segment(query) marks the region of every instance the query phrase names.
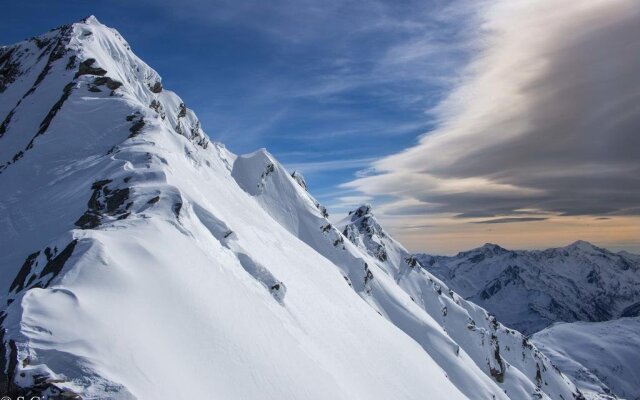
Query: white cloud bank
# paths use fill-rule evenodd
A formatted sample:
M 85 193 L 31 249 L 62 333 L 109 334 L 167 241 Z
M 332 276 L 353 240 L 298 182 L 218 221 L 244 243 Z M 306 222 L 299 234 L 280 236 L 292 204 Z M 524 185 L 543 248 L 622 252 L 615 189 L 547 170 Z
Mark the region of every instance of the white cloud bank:
M 360 177 L 344 186 L 371 196 L 395 195 L 398 207 L 383 207 L 386 214 L 408 215 L 445 214 L 461 217 L 515 217 L 540 213 L 560 215 L 640 215 L 640 2 L 636 0 L 500 0 L 481 5 L 479 52 L 465 72 L 460 83 L 434 111 L 439 121 L 438 129 L 422 137 L 416 145 L 400 153 L 382 159 L 372 164 L 375 174 Z

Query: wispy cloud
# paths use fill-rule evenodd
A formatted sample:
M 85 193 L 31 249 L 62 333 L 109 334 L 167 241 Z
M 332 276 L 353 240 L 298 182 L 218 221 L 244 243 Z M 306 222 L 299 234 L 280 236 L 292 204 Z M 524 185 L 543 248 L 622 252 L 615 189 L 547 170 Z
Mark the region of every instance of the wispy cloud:
M 414 199 L 413 203 L 396 213 L 451 213 L 471 217 L 504 216 L 503 221 L 519 209 L 534 208 L 564 215 L 640 215 L 640 158 L 637 153 L 640 146 L 640 74 L 640 3 L 632 0 L 561 2 L 550 0 L 524 1 L 500 0 L 479 8 L 482 36 L 474 45 L 481 49 L 462 75 L 456 88 L 432 110 L 438 122 L 438 128 L 421 138 L 418 144 L 398 154 L 381 159 L 373 164 L 378 175 L 361 177 L 345 186 L 372 196 L 392 194 L 400 198 Z M 417 54 L 430 52 L 429 45 L 416 49 Z
M 318 172 L 336 171 L 348 169 L 360 168 L 370 164 L 375 158 L 362 158 L 360 159 L 341 159 L 321 161 L 316 161 L 292 163 L 285 163 L 286 169 L 292 171 L 297 170 L 305 174 L 312 174 Z
M 143 5 L 177 28 L 176 55 L 166 68 L 181 65 L 190 72 L 172 77 L 180 84 L 179 92 L 199 116 L 207 133 L 215 140 L 223 141 L 232 151 L 241 153 L 265 146 L 275 154 L 297 151 L 301 148 L 328 153 L 337 148 L 350 147 L 355 151 L 349 158 L 381 157 L 400 150 L 421 134 L 433 128 L 433 118 L 425 115 L 425 109 L 433 107 L 456 82 L 456 70 L 466 62 L 471 51 L 468 44 L 477 24 L 466 23 L 474 17 L 475 0 L 439 0 L 391 2 L 384 0 L 326 0 L 276 1 L 186 0 L 179 2 L 142 0 Z M 324 179 L 322 185 L 336 185 L 351 177 L 335 175 L 332 180 Z M 155 25 L 146 26 L 157 34 L 161 42 L 163 29 Z M 192 47 L 198 48 L 198 54 L 182 54 Z M 198 60 L 192 63 L 180 63 L 182 59 Z
M 149 6 L 163 10 L 171 17 L 193 25 L 215 26 L 255 33 L 259 39 L 270 43 L 283 69 L 293 72 L 287 76 L 272 75 L 262 88 L 254 88 L 272 98 L 322 98 L 333 97 L 356 90 L 367 90 L 374 94 L 385 85 L 418 82 L 429 85 L 445 82 L 452 77 L 452 68 L 468 51 L 466 37 L 473 33 L 467 27 L 462 29 L 466 20 L 475 16 L 472 0 L 457 0 L 453 6 L 449 1 L 442 0 L 391 2 L 382 0 L 366 1 L 329 0 L 320 2 L 315 0 L 277 0 L 266 3 L 258 0 L 240 2 L 228 0 L 183 0 L 179 6 L 171 2 L 146 0 Z M 416 101 L 405 93 L 382 91 L 381 96 L 395 95 L 394 100 Z M 414 96 L 424 97 L 426 93 L 420 95 L 417 90 Z
M 526 222 L 543 221 L 549 219 L 542 217 L 520 217 L 522 218 L 514 217 L 509 217 L 507 218 L 500 218 L 487 220 L 477 221 L 471 222 L 477 224 L 498 224 L 507 223 Z

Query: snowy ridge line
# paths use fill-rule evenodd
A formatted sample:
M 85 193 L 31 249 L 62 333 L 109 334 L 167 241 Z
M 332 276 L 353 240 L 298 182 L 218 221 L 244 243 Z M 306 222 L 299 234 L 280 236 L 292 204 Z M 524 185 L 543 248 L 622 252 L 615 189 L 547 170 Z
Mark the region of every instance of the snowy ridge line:
M 470 380 L 470 376 L 456 377 L 455 372 L 458 368 L 451 365 L 447 354 L 471 358 L 485 375 L 489 376 L 515 396 L 535 396 L 541 398 L 583 398 L 578 389 L 553 366 L 547 358 L 530 344 L 524 336 L 499 324 L 495 318 L 476 306 L 468 303 L 458 296 L 443 283 L 420 267 L 416 259 L 386 233 L 372 215 L 370 206 L 362 206 L 338 224 L 341 229 L 331 224 L 319 210 L 319 205 L 298 181 L 290 176 L 268 152 L 262 150 L 236 159 L 232 175 L 243 183 L 243 188 L 260 202 L 264 209 L 285 227 L 339 267 L 349 285 L 378 312 L 412 337 L 440 364 L 455 384 L 471 397 L 478 394 L 478 388 L 488 384 Z M 443 335 L 441 344 L 435 345 L 431 336 L 438 334 L 428 332 L 434 329 Z M 488 389 L 487 397 L 500 395 L 494 390 Z M 448 354 L 442 352 L 446 347 L 450 349 Z M 404 312 L 412 317 L 406 318 Z
M 15 395 L 44 395 L 55 398 L 152 399 L 178 392 L 184 398 L 422 399 L 427 392 L 432 399 L 582 399 L 581 392 L 520 334 L 502 326 L 483 309 L 463 299 L 427 271 L 373 219 L 370 208 L 332 225 L 324 208 L 310 195 L 300 174 L 289 174 L 265 149 L 237 157 L 217 143 L 210 143 L 194 114 L 178 96 L 162 87 L 159 75 L 138 58 L 118 33 L 90 18 L 72 25 L 66 55 L 75 56 L 72 70 L 61 59 L 54 62 L 31 96 L 32 101 L 13 107 L 38 76 L 43 60 L 29 43 L 17 76 L 0 95 L 2 116 L 16 108 L 0 146 L 0 160 L 23 148 L 46 116 L 65 86 L 73 82 L 73 88 L 23 158 L 0 174 L 0 222 L 8 234 L 0 244 L 0 344 L 0 389 Z M 55 39 L 55 30 L 35 40 Z
M 73 223 L 79 229 L 112 229 L 117 222 L 135 217 L 145 219 L 150 217 L 144 212 L 151 207 L 165 204 L 178 218 L 182 202 L 179 189 L 167 185 L 163 168 L 151 168 L 156 161 L 164 162 L 151 151 L 141 153 L 141 146 L 126 144 L 140 134 L 145 124 L 144 117 L 155 120 L 151 124 L 157 127 L 158 121 L 175 124 L 171 131 L 176 134 L 183 134 L 182 129 L 189 129 L 185 135 L 200 148 L 207 149 L 208 142 L 192 112 L 170 92 L 159 95 L 162 90 L 158 75 L 143 64 L 145 76 L 158 79 L 147 88 L 155 97 L 148 106 L 154 111 L 149 112 L 133 90 L 107 75 L 122 76 L 122 71 L 108 71 L 96 65 L 96 60 L 84 54 L 85 47 L 77 41 L 78 37 L 86 38 L 103 32 L 86 28 L 104 28 L 92 17 L 82 23 L 64 26 L 44 35 L 5 49 L 0 57 L 4 63 L 12 63 L 15 70 L 33 74 L 33 69 L 13 60 L 14 53 L 30 55 L 25 47 L 35 42 L 39 48 L 46 47 L 36 59 L 48 59 L 27 92 L 22 95 L 3 120 L 1 132 L 20 140 L 10 123 L 13 116 L 21 111 L 20 104 L 25 98 L 34 94 L 38 88 L 47 84 L 58 87 L 66 80 L 72 80 L 64 85 L 62 97 L 51 107 L 38 127 L 38 131 L 21 151 L 1 167 L 0 173 L 24 156 L 27 150 L 32 149 L 37 138 L 45 133 L 74 91 L 89 93 L 98 98 L 104 98 L 103 87 L 110 90 L 108 96 L 124 99 L 127 108 L 135 110 L 122 121 L 131 122 L 128 136 L 119 136 L 110 149 L 96 160 L 109 166 L 96 173 L 101 177 L 90 184 L 92 193 L 87 202 L 87 210 Z M 83 254 L 76 247 L 90 247 L 91 237 L 71 232 L 71 237 L 37 250 L 27 257 L 12 281 L 5 299 L 7 307 L 16 302 L 18 309 L 24 295 L 34 289 L 47 289 L 64 280 L 66 265 Z M 42 372 L 42 366 L 31 366 L 21 353 L 31 351 L 19 342 L 29 339 L 11 329 L 2 329 L 0 386 L 7 393 L 19 395 L 39 393 L 51 396 L 74 396 L 73 391 L 54 384 L 61 379 L 52 371 Z M 3 92 L 21 84 L 20 75 L 4 82 Z M 162 101 L 169 104 L 178 103 L 174 112 L 164 112 Z M 131 183 L 142 182 L 146 187 L 155 181 L 156 187 L 150 192 Z M 0 324 L 4 327 L 9 313 L 9 309 L 0 311 Z M 21 389 L 20 383 L 31 388 L 27 391 Z M 9 320 L 21 315 L 19 310 Z M 23 358 L 21 365 L 14 361 L 19 358 Z M 67 61 L 62 59 L 70 53 Z
M 85 52 L 84 41 L 90 40 L 93 32 L 75 24 L 62 26 L 43 36 L 6 48 L 0 56 L 5 65 L 12 65 L 12 79 L 7 80 L 4 87 L 10 91 L 15 86 L 18 92 L 22 83 L 26 83 L 29 76 L 33 75 L 32 68 L 21 65 L 32 60 L 30 57 L 19 57 L 25 54 L 30 55 L 28 48 L 32 41 L 37 43 L 38 47 L 47 45 L 37 59 L 48 56 L 45 64 L 33 83 L 6 115 L 0 125 L 0 139 L 11 130 L 11 121 L 23 100 L 34 93 L 46 80 L 54 89 L 48 91 L 55 96 L 55 90 L 59 90 L 59 96 L 43 117 L 34 135 L 22 148 L 18 147 L 8 160 L 0 166 L 0 173 L 4 172 L 8 167 L 24 157 L 25 153 L 32 149 L 37 138 L 45 133 L 58 112 L 63 106 L 73 90 L 85 86 L 92 93 L 100 92 L 106 89 L 110 90 L 110 96 L 134 96 L 138 102 L 146 101 L 149 108 L 153 109 L 163 121 L 168 117 L 167 122 L 176 133 L 186 136 L 202 147 L 207 147 L 208 141 L 192 111 L 187 109 L 184 103 L 173 104 L 178 97 L 171 93 L 167 96 L 153 96 L 162 93 L 161 77 L 128 50 L 128 60 L 104 60 L 105 64 L 110 64 L 113 68 L 104 69 L 89 52 Z M 123 70 L 128 66 L 119 63 L 129 61 L 130 65 L 142 64 L 144 68 L 137 67 L 138 76 L 132 77 L 129 71 Z M 134 137 L 145 124 L 141 116 L 130 137 Z M 14 75 L 20 76 L 19 72 L 22 67 L 25 71 L 24 82 L 17 82 Z M 167 113 L 163 107 L 166 101 L 177 110 Z M 128 44 L 116 33 L 114 34 L 122 46 L 129 50 Z M 95 17 L 89 17 L 83 22 L 89 25 L 95 24 Z M 145 84 L 143 89 L 140 84 L 132 86 L 131 82 L 142 80 Z M 122 88 L 127 94 L 117 90 L 123 86 L 123 82 L 130 83 Z M 53 79 L 48 79 L 52 72 L 58 72 Z M 170 97 L 163 102 L 161 97 Z M 25 113 L 32 115 L 28 109 Z M 113 61 L 119 61 L 114 66 Z
M 48 54 L 48 56 L 45 64 L 33 83 L 30 87 L 22 96 L 6 116 L 0 126 L 0 139 L 5 134 L 13 116 L 24 99 L 33 94 L 48 74 L 52 67 L 53 63 L 62 58 L 66 53 L 66 46 L 70 38 L 71 26 L 66 25 L 55 30 L 57 33 L 53 40 L 49 39 L 40 40 L 36 38 L 33 39 L 39 48 L 46 47 L 38 57 L 39 59 Z M 58 101 L 56 101 L 42 121 L 37 132 L 27 144 L 25 148 L 15 153 L 11 159 L 0 166 L 0 174 L 11 164 L 14 163 L 24 156 L 24 153 L 33 147 L 33 143 L 36 137 L 44 133 L 53 118 L 68 96 L 72 88 L 71 83 L 62 89 L 62 95 Z M 12 61 L 12 53 L 16 52 L 21 46 L 17 45 L 14 47 L 7 49 L 5 54 L 0 58 L 6 58 L 4 68 L 8 67 L 11 72 L 8 80 L 2 85 L 5 91 L 7 84 L 10 85 L 15 81 L 15 75 L 18 75 L 19 61 Z M 70 69 L 69 63 L 66 69 Z
M 30 40 L 34 41 L 39 49 L 46 47 L 38 56 L 39 59 L 48 54 L 47 62 L 27 92 L 24 93 L 4 118 L 0 126 L 0 139 L 6 132 L 7 128 L 16 109 L 25 98 L 34 92 L 40 82 L 44 79 L 51 67 L 51 63 L 56 60 L 53 58 L 60 56 L 64 51 L 64 46 L 63 41 L 65 37 L 65 32 L 70 31 L 70 26 L 66 25 L 55 30 L 61 32 L 61 37 L 55 38 L 55 45 L 47 41 L 42 41 L 38 38 L 33 38 Z M 20 53 L 20 49 L 23 45 L 18 44 L 0 49 L 0 64 L 2 67 L 2 82 L 0 86 L 0 93 L 4 92 L 8 86 L 12 84 L 20 73 L 20 60 L 14 60 L 14 53 Z
M 466 301 L 446 285 L 422 267 L 417 259 L 400 244 L 387 234 L 375 218 L 369 205 L 364 205 L 350 213 L 340 224 L 344 233 L 352 242 L 372 256 L 409 296 L 416 303 L 435 319 L 456 342 L 466 351 L 483 370 L 498 382 L 502 383 L 512 375 L 525 375 L 518 378 L 532 383 L 530 395 L 539 397 L 546 394 L 552 398 L 572 396 L 581 399 L 581 393 L 551 363 L 547 358 L 530 344 L 525 336 L 500 324 L 495 317 L 476 305 Z M 561 387 L 568 384 L 571 393 L 554 393 L 556 385 Z M 513 390 L 506 389 L 507 393 L 513 393 Z M 526 396 L 523 392 L 517 396 Z M 555 385 L 549 382 L 555 380 Z

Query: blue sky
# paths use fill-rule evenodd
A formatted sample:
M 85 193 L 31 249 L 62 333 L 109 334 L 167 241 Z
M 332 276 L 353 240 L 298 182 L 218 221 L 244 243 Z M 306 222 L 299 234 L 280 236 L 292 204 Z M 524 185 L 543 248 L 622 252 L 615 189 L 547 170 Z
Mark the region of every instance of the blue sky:
M 178 93 L 197 114 L 209 135 L 238 154 L 265 147 L 288 167 L 302 169 L 314 194 L 324 203 L 337 205 L 336 195 L 350 192 L 337 186 L 350 180 L 374 160 L 401 150 L 415 143 L 417 137 L 433 128 L 433 118 L 425 112 L 438 103 L 447 90 L 456 67 L 464 59 L 466 52 L 455 45 L 463 34 L 463 14 L 444 17 L 446 2 L 405 2 L 400 6 L 382 2 L 312 2 L 298 1 L 252 2 L 186 0 L 182 2 L 53 1 L 7 2 L 0 17 L 0 39 L 8 44 L 93 14 L 103 23 L 119 30 L 139 56 L 160 73 L 166 87 Z
M 336 217 L 363 202 L 370 202 L 385 226 L 410 249 L 449 254 L 491 241 L 512 248 L 540 248 L 565 245 L 581 238 L 615 250 L 640 251 L 640 134 L 640 112 L 636 106 L 640 101 L 640 2 L 633 0 L 562 2 L 555 0 L 359 0 L 239 0 L 125 1 L 126 0 L 5 2 L 0 19 L 0 41 L 9 44 L 92 14 L 124 36 L 138 55 L 162 75 L 165 87 L 178 93 L 199 117 L 206 132 L 238 154 L 265 147 L 289 168 L 303 171 L 311 191 Z

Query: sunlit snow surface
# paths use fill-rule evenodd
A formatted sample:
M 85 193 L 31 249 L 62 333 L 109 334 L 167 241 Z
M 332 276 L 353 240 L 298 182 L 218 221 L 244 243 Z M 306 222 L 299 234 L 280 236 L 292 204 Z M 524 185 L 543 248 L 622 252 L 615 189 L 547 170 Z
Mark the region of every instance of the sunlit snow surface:
M 133 54 L 123 38 L 93 18 L 1 50 L 0 61 L 14 73 L 3 81 L 0 105 L 0 222 L 2 229 L 0 248 L 2 323 L 2 383 L 9 391 L 45 394 L 78 393 L 84 398 L 351 399 L 571 399 L 580 397 L 574 385 L 520 334 L 504 327 L 479 307 L 467 302 L 411 260 L 403 247 L 385 235 L 386 260 L 371 252 L 372 239 L 343 233 L 351 220 L 338 227 L 331 225 L 322 206 L 265 150 L 238 157 L 207 138 L 194 115 L 175 94 L 161 87 L 159 75 Z
M 630 399 L 640 399 L 640 351 L 640 317 L 635 317 L 603 322 L 588 322 L 558 323 L 537 333 L 532 337 L 532 341 L 547 354 L 555 364 L 574 379 L 588 398 L 597 398 L 597 394 L 610 391 L 621 398 Z

